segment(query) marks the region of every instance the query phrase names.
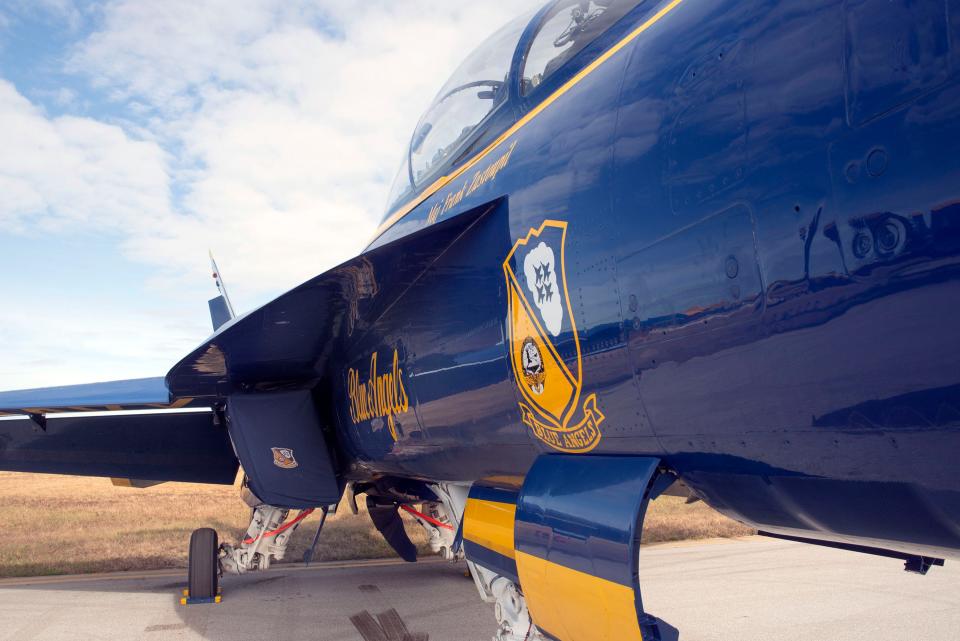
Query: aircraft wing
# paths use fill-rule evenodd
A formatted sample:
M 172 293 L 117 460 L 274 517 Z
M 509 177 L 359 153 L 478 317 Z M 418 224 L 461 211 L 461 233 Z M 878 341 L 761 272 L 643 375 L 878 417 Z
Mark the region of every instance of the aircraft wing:
M 147 378 L 94 384 L 0 392 L 0 466 L 1 470 L 111 477 L 141 481 L 174 481 L 229 484 L 235 481 L 238 465 L 225 429 L 216 425 L 210 407 L 195 407 L 194 398 L 172 400 L 162 378 Z
M 46 415 L 52 413 L 163 409 L 176 409 L 190 406 L 192 399 L 187 398 L 171 402 L 170 396 L 162 377 L 155 377 L 78 385 L 0 392 L 0 416 Z

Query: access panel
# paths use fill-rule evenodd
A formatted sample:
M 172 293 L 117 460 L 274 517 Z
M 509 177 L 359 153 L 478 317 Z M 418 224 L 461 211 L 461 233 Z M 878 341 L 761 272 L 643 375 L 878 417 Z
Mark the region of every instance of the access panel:
M 331 505 L 339 501 L 341 490 L 322 429 L 317 406 L 309 389 L 255 394 L 235 394 L 229 397 L 227 409 L 229 431 L 238 456 L 248 477 L 251 489 L 264 502 L 275 507 L 292 508 L 305 508 Z

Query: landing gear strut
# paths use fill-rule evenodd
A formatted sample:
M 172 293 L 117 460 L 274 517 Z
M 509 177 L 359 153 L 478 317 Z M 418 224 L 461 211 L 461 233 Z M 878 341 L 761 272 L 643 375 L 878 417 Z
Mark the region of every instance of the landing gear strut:
M 227 543 L 219 543 L 216 531 L 209 528 L 196 529 L 191 536 L 188 569 L 188 588 L 181 603 L 186 604 L 219 602 L 219 578 L 225 574 L 242 574 L 253 571 L 267 570 L 273 562 L 284 558 L 290 539 L 303 520 L 313 512 L 313 508 L 303 510 L 294 518 L 286 523 L 290 510 L 264 504 L 244 485 L 241 498 L 251 507 L 251 520 L 243 539 L 237 547 Z M 329 507 L 322 507 L 324 519 L 319 523 L 322 529 Z M 320 534 L 320 528 L 314 541 L 314 547 Z M 311 548 L 307 557 L 313 553 Z
M 538 631 L 532 620 L 523 594 L 512 580 L 476 564 L 468 561 L 471 574 L 483 601 L 494 604 L 494 613 L 499 627 L 492 641 L 545 641 L 545 637 Z
M 221 573 L 242 574 L 252 571 L 263 571 L 268 569 L 273 561 L 283 560 L 290 539 L 303 520 L 313 512 L 313 508 L 303 510 L 293 519 L 285 524 L 289 510 L 260 503 L 254 498 L 247 503 L 255 503 L 252 507 L 251 522 L 240 545 L 236 546 L 226 543 L 220 545 L 218 558 Z

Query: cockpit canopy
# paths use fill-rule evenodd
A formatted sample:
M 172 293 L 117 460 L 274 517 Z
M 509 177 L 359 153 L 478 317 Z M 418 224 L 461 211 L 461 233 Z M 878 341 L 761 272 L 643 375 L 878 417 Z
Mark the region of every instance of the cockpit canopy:
M 522 59 L 517 92 L 520 98 L 536 95 L 538 87 L 575 57 L 586 46 L 644 0 L 553 0 L 548 7 L 516 18 L 489 37 L 458 67 L 420 119 L 390 191 L 387 215 L 439 177 L 439 169 L 449 164 L 466 146 L 480 127 L 510 96 L 512 62 L 518 46 L 526 42 L 526 54 Z M 532 38 L 522 37 L 532 28 L 531 19 L 535 14 L 537 27 Z
M 508 78 L 514 49 L 531 16 L 526 15 L 512 21 L 495 33 L 476 49 L 460 66 L 440 91 L 433 103 L 418 124 L 410 146 L 411 173 L 415 184 L 420 185 L 433 168 L 443 163 L 483 119 L 506 99 Z
M 513 55 L 518 42 L 532 15 L 528 13 L 513 20 L 496 32 L 480 45 L 457 69 L 441 90 L 419 122 L 391 190 L 388 205 L 393 205 L 402 197 L 424 185 L 432 174 L 431 170 L 443 164 L 471 134 L 485 118 L 506 100 L 508 79 Z

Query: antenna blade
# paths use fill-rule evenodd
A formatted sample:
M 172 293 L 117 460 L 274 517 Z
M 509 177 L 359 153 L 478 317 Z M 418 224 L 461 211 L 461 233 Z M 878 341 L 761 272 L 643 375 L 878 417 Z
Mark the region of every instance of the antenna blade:
M 212 251 L 208 250 L 211 263 L 212 275 L 218 290 L 224 300 L 230 319 L 233 319 L 236 315 L 224 283 L 219 269 L 215 261 Z

